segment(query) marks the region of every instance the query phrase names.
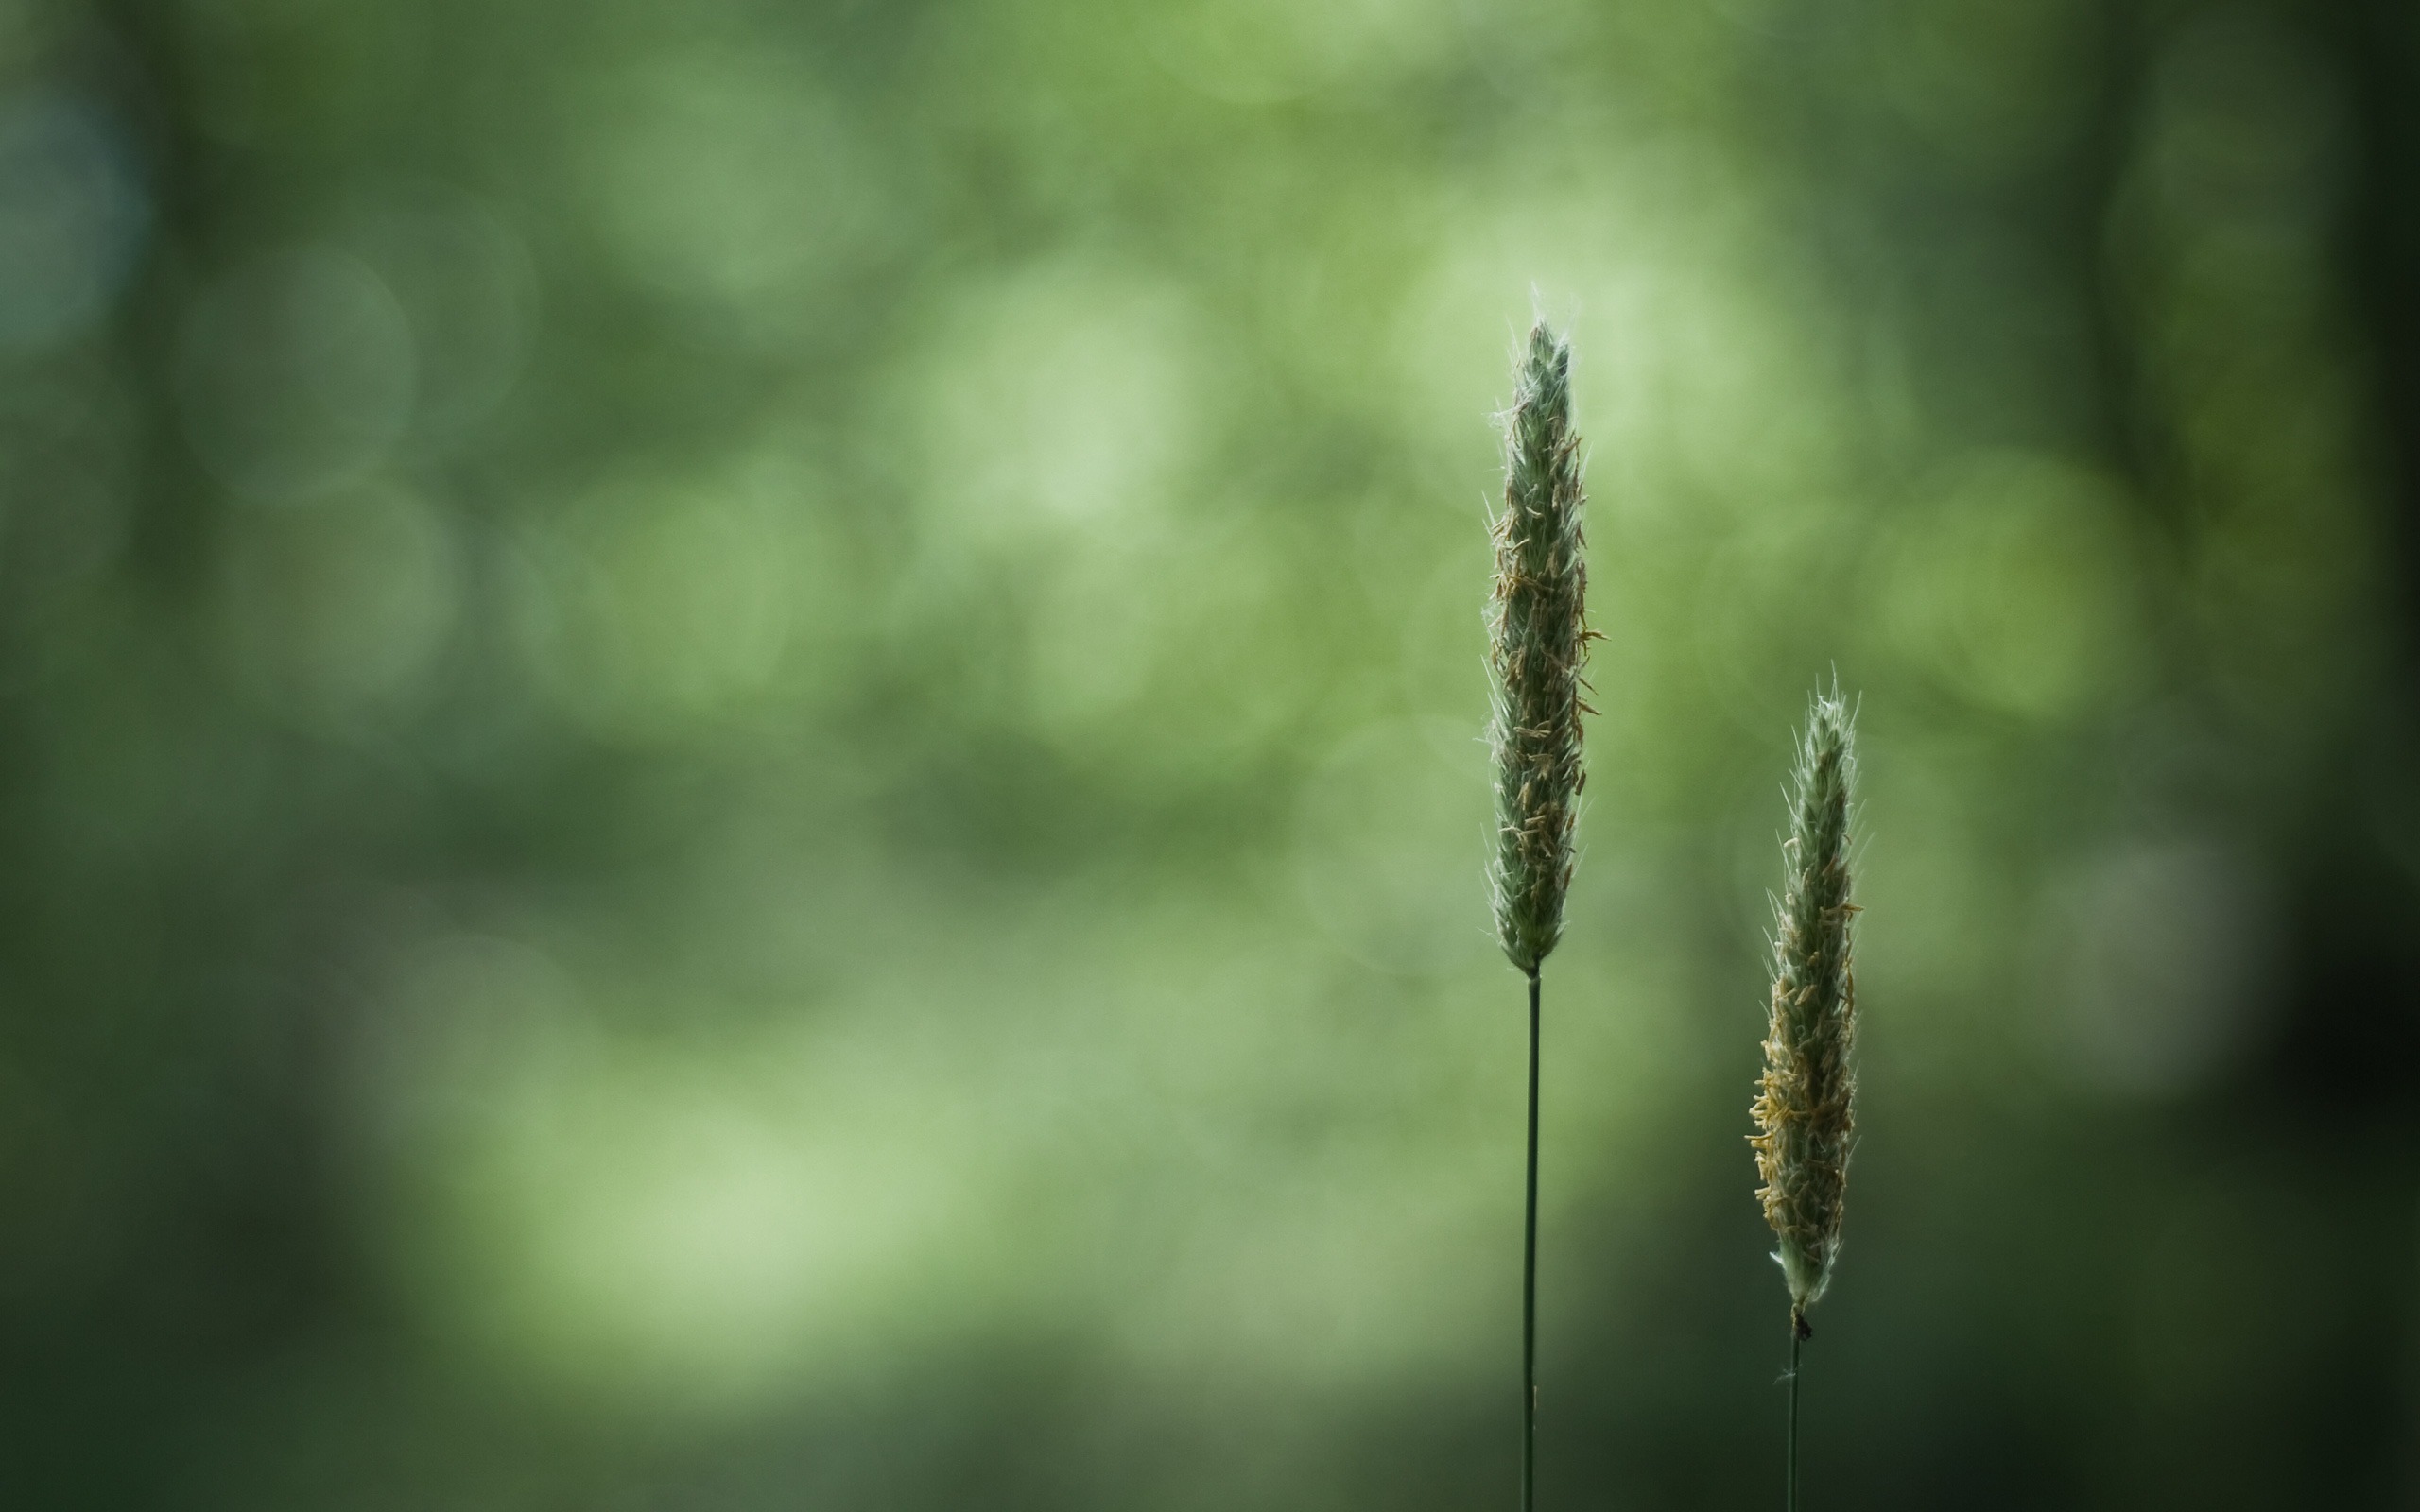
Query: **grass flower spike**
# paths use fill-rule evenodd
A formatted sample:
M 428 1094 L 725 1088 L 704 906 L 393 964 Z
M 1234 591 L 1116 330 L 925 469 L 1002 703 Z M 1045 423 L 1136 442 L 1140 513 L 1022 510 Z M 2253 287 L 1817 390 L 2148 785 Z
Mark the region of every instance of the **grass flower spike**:
M 1561 936 L 1564 901 L 1574 867 L 1579 799 L 1584 778 L 1582 761 L 1582 667 L 1587 643 L 1579 441 L 1570 424 L 1570 349 L 1541 322 L 1530 334 L 1506 423 L 1507 476 L 1504 511 L 1495 520 L 1495 576 L 1489 622 L 1495 690 L 1491 742 L 1496 767 L 1497 847 L 1491 879 L 1499 942 L 1515 968 L 1533 975 Z
M 1856 1003 L 1852 954 L 1854 919 L 1851 857 L 1856 772 L 1854 716 L 1836 682 L 1831 692 L 1814 696 L 1799 748 L 1793 786 L 1791 833 L 1785 845 L 1786 890 L 1780 903 L 1764 1072 L 1752 1110 L 1759 1131 L 1751 1138 L 1763 1185 L 1758 1194 L 1779 1244 L 1774 1256 L 1784 1272 L 1791 1301 L 1786 1508 L 1795 1512 L 1800 1345 L 1811 1333 L 1804 1314 L 1829 1284 L 1839 1253 L 1847 1170 L 1854 1138 Z
M 1523 1512 L 1533 1507 L 1535 1436 L 1535 1299 L 1541 963 L 1561 939 L 1565 897 L 1574 868 L 1582 766 L 1582 665 L 1588 644 L 1579 443 L 1570 424 L 1570 349 L 1541 322 L 1532 328 L 1517 371 L 1513 403 L 1506 417 L 1506 507 L 1492 524 L 1496 571 L 1489 612 L 1494 689 L 1490 741 L 1495 764 L 1497 836 L 1490 878 L 1498 937 L 1507 956 L 1528 978 L 1529 1029 L 1528 1118 L 1523 1289 Z
M 1855 778 L 1854 716 L 1836 689 L 1813 699 L 1798 754 L 1790 836 L 1786 843 L 1787 891 L 1780 903 L 1764 1075 L 1753 1110 L 1759 1132 L 1752 1137 L 1763 1186 L 1758 1194 L 1780 1245 L 1775 1257 L 1783 1268 L 1796 1314 L 1820 1298 L 1828 1284 L 1839 1249 L 1846 1178 L 1854 1130 L 1856 1001 L 1852 954 L 1854 904 L 1849 851 Z

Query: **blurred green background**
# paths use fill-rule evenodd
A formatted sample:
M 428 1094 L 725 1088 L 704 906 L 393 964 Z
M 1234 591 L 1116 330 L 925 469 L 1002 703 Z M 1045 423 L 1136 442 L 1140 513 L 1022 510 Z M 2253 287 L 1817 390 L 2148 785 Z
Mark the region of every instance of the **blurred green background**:
M 0 20 L 0 1464 L 10 1506 L 279 1510 L 1509 1507 L 1517 1468 L 1522 1005 L 1486 923 L 1481 596 L 1510 352 L 1534 309 L 1575 334 L 1599 628 L 1586 851 L 1546 994 L 1542 1505 L 1726 1510 L 1778 1503 L 1786 1314 L 1745 1149 L 1789 735 L 1829 669 L 1865 698 L 1864 1101 L 1845 1260 L 1806 1359 L 1809 1507 L 2420 1506 L 2420 685 L 2412 655 L 2420 362 L 2420 25 L 2393 0 L 840 0 L 9 1 Z

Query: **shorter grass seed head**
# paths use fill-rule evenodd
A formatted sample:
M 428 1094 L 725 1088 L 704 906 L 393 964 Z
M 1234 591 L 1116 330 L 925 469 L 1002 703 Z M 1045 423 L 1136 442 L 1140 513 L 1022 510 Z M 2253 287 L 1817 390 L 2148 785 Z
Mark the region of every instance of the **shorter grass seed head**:
M 1581 714 L 1588 713 L 1582 673 L 1589 639 L 1584 611 L 1586 577 L 1579 440 L 1570 426 L 1570 347 L 1540 321 L 1530 332 L 1516 377 L 1515 400 L 1505 417 L 1507 469 L 1505 507 L 1493 523 L 1496 572 L 1489 616 L 1494 693 L 1490 737 L 1496 768 L 1497 845 L 1491 876 L 1495 916 L 1502 947 L 1515 967 L 1531 975 L 1560 938 L 1565 897 L 1575 864 L 1575 834 L 1582 782 Z
M 1779 902 L 1765 1070 L 1753 1111 L 1759 1131 L 1751 1138 L 1763 1185 L 1758 1194 L 1779 1243 L 1774 1258 L 1784 1270 L 1797 1321 L 1828 1286 L 1840 1247 L 1845 1184 L 1854 1134 L 1856 1003 L 1852 956 L 1854 918 L 1850 851 L 1856 770 L 1854 715 L 1836 685 L 1813 697 L 1799 749 L 1793 783 L 1791 833 L 1785 845 L 1786 893 Z

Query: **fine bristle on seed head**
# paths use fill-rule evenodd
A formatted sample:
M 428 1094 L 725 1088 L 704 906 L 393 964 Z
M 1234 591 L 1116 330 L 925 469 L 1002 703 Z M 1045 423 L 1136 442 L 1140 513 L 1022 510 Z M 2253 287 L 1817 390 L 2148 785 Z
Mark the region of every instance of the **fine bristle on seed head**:
M 1560 939 L 1565 897 L 1573 870 L 1582 767 L 1581 715 L 1587 712 L 1582 673 L 1587 647 L 1581 465 L 1570 420 L 1570 346 L 1540 321 L 1532 328 L 1518 364 L 1514 402 L 1505 416 L 1507 475 L 1504 508 L 1493 523 L 1495 562 L 1489 618 L 1494 691 L 1490 738 L 1495 766 L 1497 844 L 1490 876 L 1500 945 L 1515 967 L 1531 975 Z
M 1796 1314 L 1820 1298 L 1829 1282 L 1839 1252 L 1847 1169 L 1854 1137 L 1856 1004 L 1852 954 L 1856 906 L 1852 895 L 1851 845 L 1856 773 L 1854 713 L 1836 684 L 1813 698 L 1796 758 L 1790 836 L 1785 844 L 1786 891 L 1780 904 L 1764 1072 L 1753 1110 L 1758 1132 L 1751 1138 L 1763 1185 L 1757 1194 L 1779 1243 L 1774 1257 L 1783 1268 Z

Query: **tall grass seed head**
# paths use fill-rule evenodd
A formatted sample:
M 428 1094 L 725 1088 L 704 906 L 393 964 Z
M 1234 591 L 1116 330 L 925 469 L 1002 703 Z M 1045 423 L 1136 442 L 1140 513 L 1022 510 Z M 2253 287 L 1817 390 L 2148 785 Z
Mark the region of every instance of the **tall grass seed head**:
M 1847 1171 L 1854 1139 L 1856 1000 L 1852 955 L 1855 915 L 1851 848 L 1857 767 L 1853 713 L 1836 684 L 1813 698 L 1798 751 L 1791 796 L 1792 826 L 1785 847 L 1786 892 L 1779 901 L 1765 1068 L 1753 1110 L 1758 1132 L 1751 1138 L 1763 1185 L 1757 1194 L 1779 1243 L 1774 1257 L 1784 1271 L 1796 1318 L 1826 1290 L 1839 1254 Z
M 1518 365 L 1514 401 L 1504 417 L 1507 472 L 1504 508 L 1493 521 L 1495 580 L 1489 613 L 1493 701 L 1490 739 L 1495 768 L 1497 841 L 1490 876 L 1500 946 L 1515 967 L 1531 975 L 1561 937 L 1565 897 L 1575 865 L 1575 837 L 1583 774 L 1581 716 L 1587 712 L 1582 673 L 1587 646 L 1582 467 L 1570 420 L 1570 347 L 1541 321 L 1532 327 Z

